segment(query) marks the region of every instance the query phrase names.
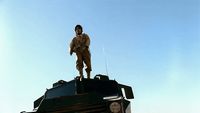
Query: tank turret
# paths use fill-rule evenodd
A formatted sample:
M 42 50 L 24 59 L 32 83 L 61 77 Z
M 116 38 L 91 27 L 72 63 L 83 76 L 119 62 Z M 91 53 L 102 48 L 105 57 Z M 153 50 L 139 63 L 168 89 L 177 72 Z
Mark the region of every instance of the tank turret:
M 121 84 L 114 80 L 109 80 L 109 77 L 105 75 L 99 75 L 101 74 L 97 75 L 92 79 L 83 79 L 81 82 L 79 79 L 75 78 L 74 80 L 68 81 L 60 80 L 57 82 L 53 84 L 52 88 L 46 90 L 46 91 L 43 96 L 39 97 L 38 99 L 34 101 L 34 108 L 32 112 L 26 112 L 24 111 L 20 113 L 130 113 L 130 101 L 127 99 L 133 99 L 134 97 L 131 87 Z

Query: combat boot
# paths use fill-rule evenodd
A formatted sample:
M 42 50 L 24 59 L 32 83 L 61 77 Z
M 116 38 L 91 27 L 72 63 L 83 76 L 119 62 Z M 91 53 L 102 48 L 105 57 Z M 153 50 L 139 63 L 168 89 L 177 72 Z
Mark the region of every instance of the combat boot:
M 83 70 L 79 70 L 80 81 L 82 81 L 83 77 Z
M 90 72 L 91 71 L 87 72 L 87 79 L 90 79 Z

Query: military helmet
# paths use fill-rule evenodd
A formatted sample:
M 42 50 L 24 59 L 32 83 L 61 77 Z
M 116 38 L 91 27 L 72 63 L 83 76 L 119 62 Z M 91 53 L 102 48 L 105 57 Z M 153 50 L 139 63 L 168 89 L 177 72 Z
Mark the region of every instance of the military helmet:
M 78 25 L 75 26 L 75 32 L 78 28 L 82 30 L 82 26 L 78 24 Z

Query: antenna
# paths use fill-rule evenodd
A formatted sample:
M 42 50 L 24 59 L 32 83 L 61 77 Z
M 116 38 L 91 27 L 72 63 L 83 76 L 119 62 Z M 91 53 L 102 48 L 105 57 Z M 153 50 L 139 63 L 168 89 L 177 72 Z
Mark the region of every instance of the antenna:
M 102 48 L 105 61 L 106 73 L 108 77 L 108 68 L 106 55 L 105 51 L 104 46 Z

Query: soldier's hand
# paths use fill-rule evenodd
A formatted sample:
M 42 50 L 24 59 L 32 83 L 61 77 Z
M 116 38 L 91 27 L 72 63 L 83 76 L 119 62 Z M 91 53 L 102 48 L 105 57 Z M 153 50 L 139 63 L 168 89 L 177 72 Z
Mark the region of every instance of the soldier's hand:
M 70 51 L 70 55 L 74 54 L 73 53 L 73 51 Z

